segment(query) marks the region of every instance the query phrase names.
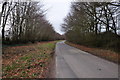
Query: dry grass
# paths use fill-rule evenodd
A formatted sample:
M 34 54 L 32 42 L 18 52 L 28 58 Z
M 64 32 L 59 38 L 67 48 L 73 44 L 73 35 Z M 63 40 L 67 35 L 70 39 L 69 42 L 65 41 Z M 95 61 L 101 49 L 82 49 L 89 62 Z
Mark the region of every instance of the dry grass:
M 110 50 L 99 49 L 97 48 L 92 48 L 85 46 L 80 45 L 71 43 L 69 42 L 64 42 L 67 44 L 80 49 L 84 51 L 88 52 L 92 54 L 100 57 L 113 62 L 118 63 L 118 62 L 120 59 L 120 58 L 119 54 Z

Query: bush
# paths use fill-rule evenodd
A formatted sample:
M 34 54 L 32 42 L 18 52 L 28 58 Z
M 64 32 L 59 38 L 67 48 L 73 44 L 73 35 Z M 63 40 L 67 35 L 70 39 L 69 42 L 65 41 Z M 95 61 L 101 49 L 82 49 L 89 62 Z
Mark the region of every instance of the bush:
M 120 36 L 115 34 L 111 32 L 104 32 L 96 35 L 92 33 L 89 33 L 84 36 L 81 36 L 77 37 L 79 36 L 75 37 L 74 35 L 74 37 L 70 35 L 69 36 L 68 38 L 67 36 L 68 40 L 68 41 L 79 44 L 87 46 L 92 47 L 104 48 L 113 50 L 118 52 L 119 50 L 120 52 Z

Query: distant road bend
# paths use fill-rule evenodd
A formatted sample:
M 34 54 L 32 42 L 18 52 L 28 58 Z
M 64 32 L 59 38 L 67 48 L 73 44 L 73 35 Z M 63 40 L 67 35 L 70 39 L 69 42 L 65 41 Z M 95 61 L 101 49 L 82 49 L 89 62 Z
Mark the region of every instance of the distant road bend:
M 103 59 L 90 54 L 86 52 L 80 50 L 76 48 L 70 46 L 64 43 L 64 41 L 60 42 L 59 41 L 56 45 L 56 52 L 55 50 L 56 56 L 56 78 L 118 78 L 118 65 L 116 64 Z

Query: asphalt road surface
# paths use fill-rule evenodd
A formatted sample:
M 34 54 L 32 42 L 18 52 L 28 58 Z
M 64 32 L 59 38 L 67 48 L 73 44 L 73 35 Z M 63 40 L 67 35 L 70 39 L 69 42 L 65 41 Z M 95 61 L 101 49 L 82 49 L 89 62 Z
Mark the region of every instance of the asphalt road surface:
M 118 65 L 116 64 L 103 59 L 90 54 L 86 52 L 80 50 L 76 48 L 70 46 L 64 43 L 64 41 L 60 42 L 59 41 L 56 45 L 56 52 L 55 50 L 56 56 L 56 78 L 118 78 Z

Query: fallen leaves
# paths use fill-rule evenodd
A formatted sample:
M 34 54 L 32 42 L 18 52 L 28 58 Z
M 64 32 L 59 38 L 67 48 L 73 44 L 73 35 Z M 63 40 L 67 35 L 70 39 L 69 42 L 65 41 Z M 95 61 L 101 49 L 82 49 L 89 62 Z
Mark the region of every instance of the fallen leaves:
M 49 70 L 49 67 L 48 67 L 51 57 L 52 59 L 51 55 L 51 51 L 52 53 L 55 45 L 55 42 L 53 41 L 50 42 L 46 42 L 34 44 L 28 45 L 30 46 L 22 46 L 10 47 L 3 49 L 4 54 L 2 55 L 3 57 L 3 62 L 2 66 L 3 68 L 2 72 L 3 70 L 2 77 L 5 78 L 45 78 Z
M 118 63 L 118 62 L 120 58 L 119 54 L 115 52 L 108 50 L 95 48 L 91 48 L 86 46 L 75 44 L 68 42 L 64 42 L 67 44 L 80 49 L 84 51 L 88 52 L 92 54 L 100 57 L 108 60 L 113 62 Z

